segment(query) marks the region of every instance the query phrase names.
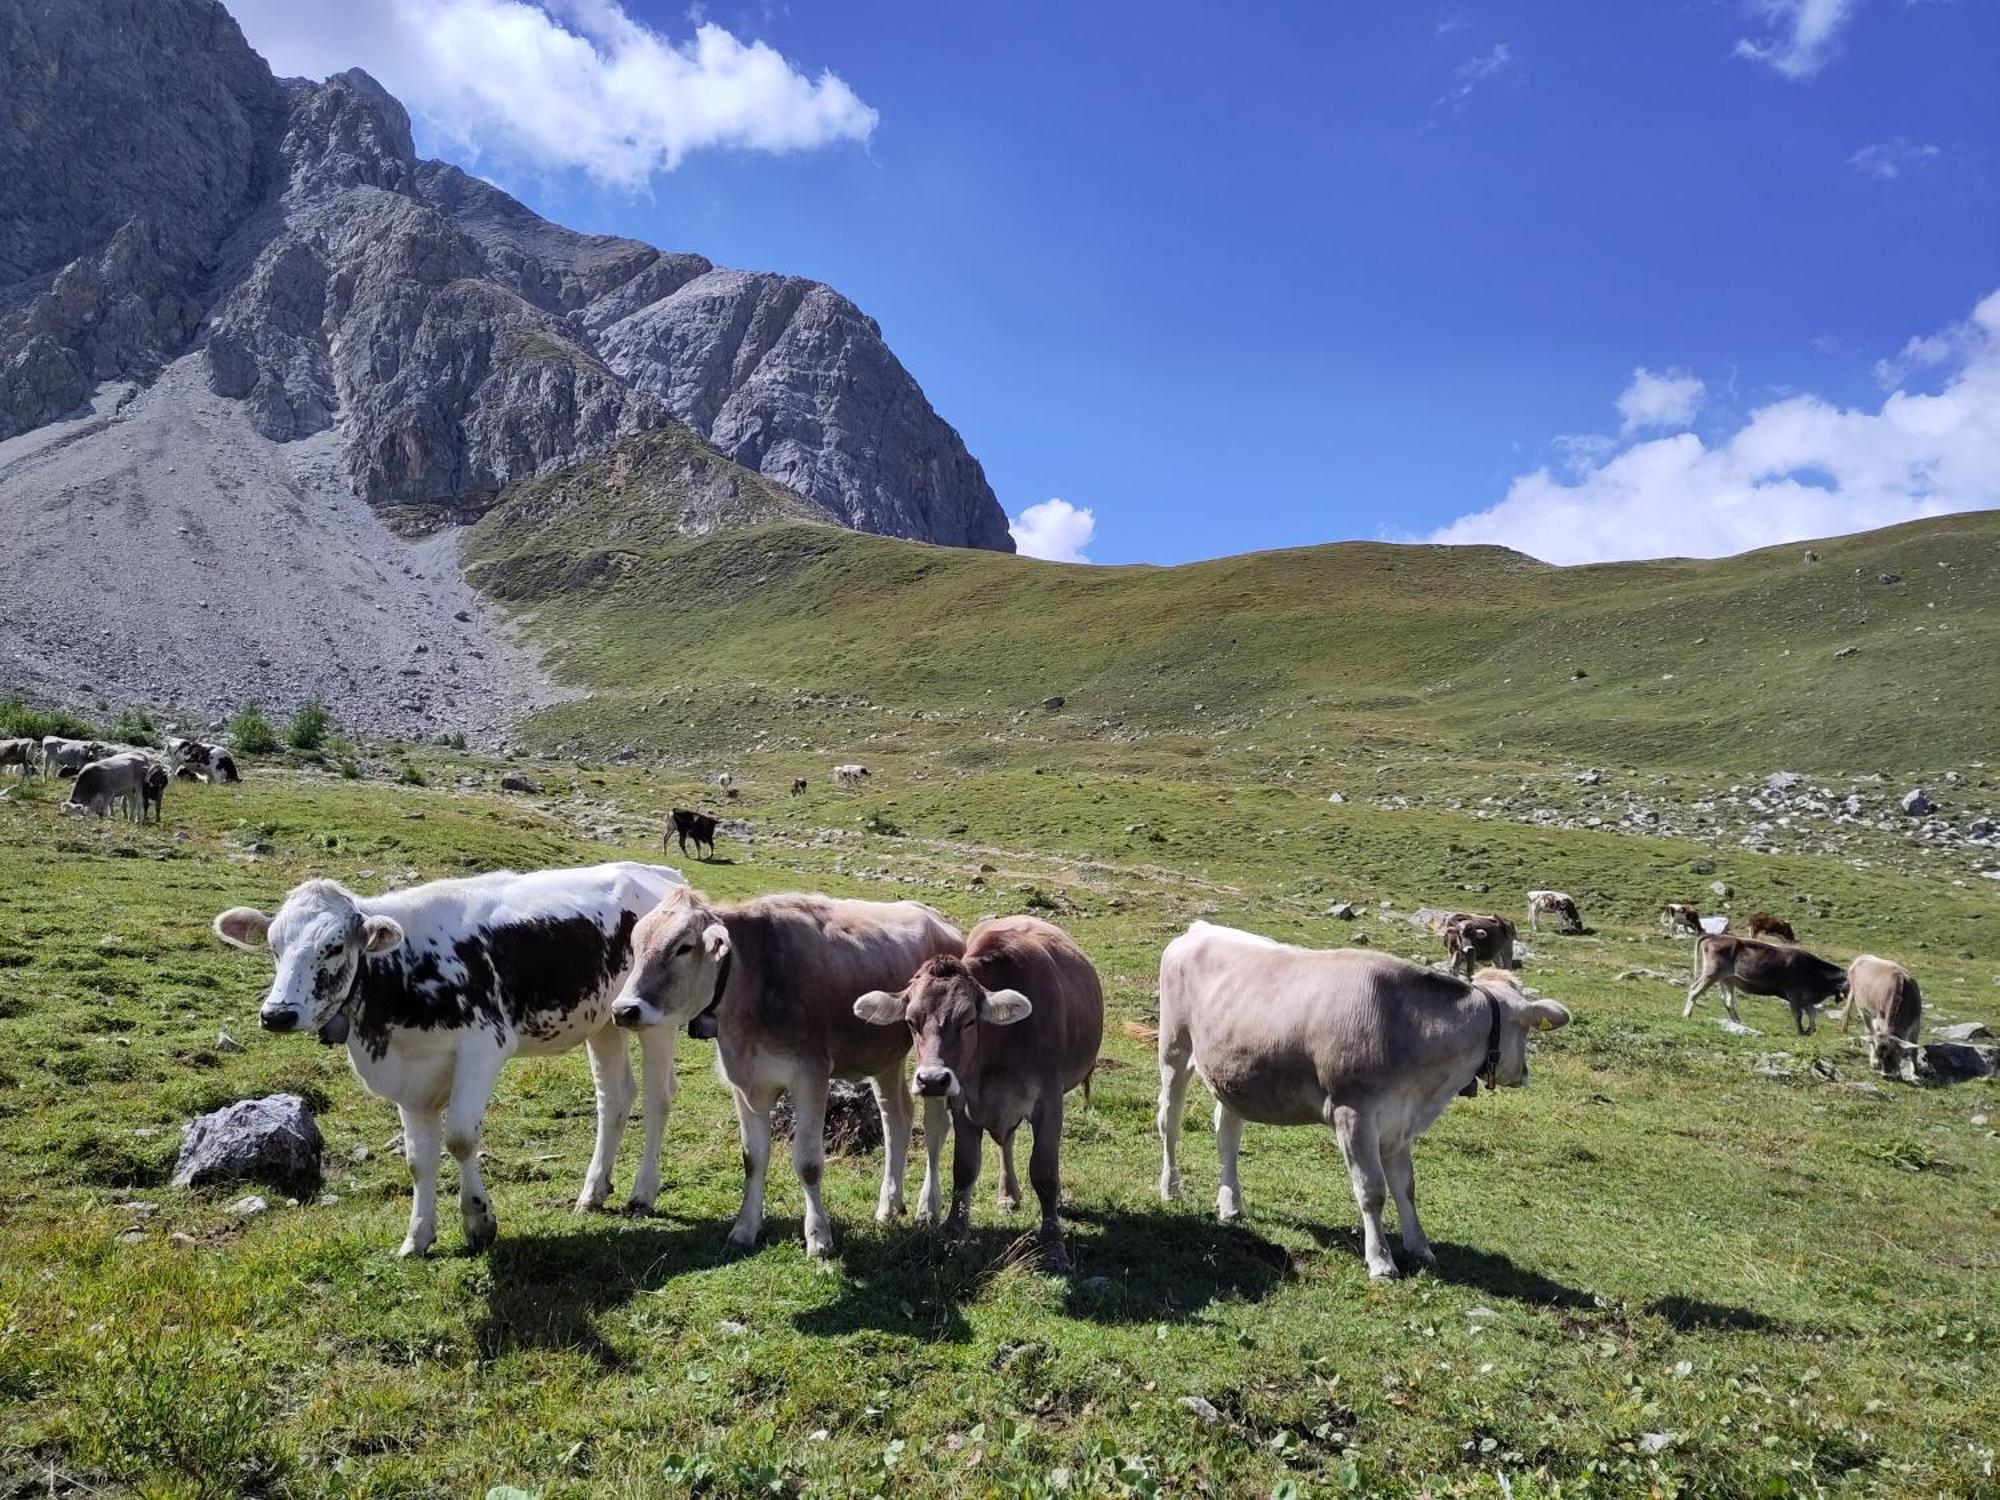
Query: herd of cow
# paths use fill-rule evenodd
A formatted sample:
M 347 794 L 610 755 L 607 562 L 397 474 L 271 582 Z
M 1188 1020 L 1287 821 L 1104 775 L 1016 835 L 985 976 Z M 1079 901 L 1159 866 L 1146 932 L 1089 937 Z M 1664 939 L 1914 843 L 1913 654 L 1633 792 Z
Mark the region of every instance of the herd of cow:
M 165 790 L 175 776 L 206 781 L 234 782 L 241 780 L 233 757 L 227 749 L 191 739 L 168 737 L 163 755 L 150 749 L 56 736 L 0 739 L 0 769 L 14 769 L 24 777 L 36 775 L 72 780 L 64 811 L 106 817 L 115 807 L 134 823 L 162 817 Z

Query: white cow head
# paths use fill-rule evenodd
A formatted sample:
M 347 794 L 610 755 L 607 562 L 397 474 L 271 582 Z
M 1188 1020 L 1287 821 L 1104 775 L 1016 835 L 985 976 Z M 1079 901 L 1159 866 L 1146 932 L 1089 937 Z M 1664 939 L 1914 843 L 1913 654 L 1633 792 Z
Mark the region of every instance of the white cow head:
M 688 1026 L 690 1037 L 713 1038 L 718 1030 L 715 1011 L 727 979 L 732 944 L 727 928 L 693 889 L 677 885 L 635 925 L 632 938 L 632 964 L 626 984 L 612 1004 L 612 1018 L 616 1025 L 630 1028 L 655 1025 Z
M 351 892 L 331 880 L 310 880 L 293 889 L 274 918 L 254 908 L 238 907 L 220 913 L 212 925 L 217 937 L 232 946 L 253 952 L 260 941 L 267 943 L 278 965 L 273 984 L 259 1011 L 260 1026 L 273 1031 L 316 1030 L 326 1042 L 345 1040 L 346 1019 L 342 1012 L 353 989 L 363 955 L 387 953 L 404 941 L 402 926 L 387 916 L 364 916 Z
M 1480 969 L 1473 977 L 1473 984 L 1500 1005 L 1501 1024 L 1497 1041 L 1499 1056 L 1487 1081 L 1493 1087 L 1521 1087 L 1528 1082 L 1528 1039 L 1529 1033 L 1558 1029 L 1571 1023 L 1571 1012 L 1559 1002 L 1526 993 L 1513 972 L 1492 967 Z

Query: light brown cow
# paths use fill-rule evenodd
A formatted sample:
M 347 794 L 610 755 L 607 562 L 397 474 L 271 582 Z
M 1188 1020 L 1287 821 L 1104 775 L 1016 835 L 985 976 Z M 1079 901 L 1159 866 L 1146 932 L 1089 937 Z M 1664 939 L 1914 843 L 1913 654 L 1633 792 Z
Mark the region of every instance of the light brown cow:
M 1029 1173 L 1041 1207 L 1040 1248 L 1045 1265 L 1059 1273 L 1069 1268 L 1058 1225 L 1059 1159 L 1065 1094 L 1089 1081 L 1102 1039 L 1103 1001 L 1100 980 L 1086 956 L 1061 929 L 1029 915 L 984 921 L 969 935 L 962 958 L 942 956 L 929 959 L 899 993 L 878 990 L 855 1000 L 855 1015 L 877 1026 L 908 1027 L 918 1052 L 911 1086 L 926 1103 L 925 1133 L 928 1162 L 921 1216 L 936 1221 L 938 1165 L 948 1114 L 953 1135 L 953 1198 L 946 1239 L 961 1243 L 968 1233 L 970 1202 L 980 1167 L 982 1133 L 990 1133 L 1000 1148 L 1004 1173 L 998 1205 L 1011 1212 L 1020 1202 L 1013 1152 L 1014 1133 L 1025 1119 L 1034 1131 Z
M 910 1039 L 907 1029 L 872 1026 L 853 1014 L 856 997 L 902 983 L 929 957 L 962 954 L 965 941 L 940 913 L 922 903 L 839 900 L 815 894 L 775 894 L 733 906 L 712 906 L 690 887 L 672 890 L 634 929 L 632 975 L 613 1007 L 613 1019 L 622 1026 L 645 1026 L 686 1017 L 690 1036 L 717 1038 L 719 1066 L 734 1095 L 742 1140 L 745 1185 L 742 1206 L 727 1239 L 739 1251 L 754 1247 L 761 1228 L 772 1131 L 770 1111 L 781 1094 L 790 1094 L 794 1111 L 792 1156 L 806 1195 L 804 1234 L 808 1255 L 822 1258 L 833 1251 L 832 1232 L 822 1201 L 825 1112 L 830 1079 L 871 1079 L 883 1119 L 886 1161 L 876 1218 L 883 1222 L 904 1210 L 903 1177 L 914 1111 L 902 1074 Z
M 1797 939 L 1794 930 L 1788 922 L 1767 912 L 1756 912 L 1749 917 L 1746 925 L 1748 935 L 1753 939 L 1776 941 L 1797 945 Z
M 1516 929 L 1510 920 L 1499 916 L 1459 913 L 1446 920 L 1442 934 L 1451 971 L 1470 977 L 1476 968 L 1489 963 L 1507 969 L 1513 969 Z
M 89 813 L 103 818 L 116 803 L 130 821 L 139 822 L 143 817 L 145 786 L 155 764 L 144 752 L 131 751 L 91 761 L 81 767 L 73 782 L 62 810 L 70 814 Z
M 1482 969 L 1469 981 L 1368 949 L 1311 950 L 1283 945 L 1253 934 L 1197 922 L 1165 948 L 1160 973 L 1159 1056 L 1161 1083 L 1157 1121 L 1163 1147 L 1161 1197 L 1174 1200 L 1181 1193 L 1177 1148 L 1191 1066 L 1217 1098 L 1215 1121 L 1221 1176 L 1216 1211 L 1225 1222 L 1242 1215 L 1237 1160 L 1244 1121 L 1281 1125 L 1324 1124 L 1334 1130 L 1363 1220 L 1365 1258 L 1371 1277 L 1399 1275 L 1381 1224 L 1385 1198 L 1393 1195 L 1405 1250 L 1423 1264 L 1435 1258 L 1416 1216 L 1412 1146 L 1452 1099 L 1480 1078 L 1493 1087 L 1523 1085 L 1527 1079 L 1527 1034 L 1568 1024 L 1571 1013 L 1555 1001 L 1529 998 L 1506 970 Z
M 1919 1037 L 1922 1009 L 1921 993 L 1914 977 L 1902 966 L 1873 955 L 1863 954 L 1854 959 L 1847 969 L 1847 1002 L 1843 1009 L 1840 1031 L 1845 1035 L 1857 1006 L 1861 1010 L 1868 1033 L 1871 1065 L 1879 1072 L 1890 1072 L 1901 1050 L 1894 1042 L 1915 1043 Z

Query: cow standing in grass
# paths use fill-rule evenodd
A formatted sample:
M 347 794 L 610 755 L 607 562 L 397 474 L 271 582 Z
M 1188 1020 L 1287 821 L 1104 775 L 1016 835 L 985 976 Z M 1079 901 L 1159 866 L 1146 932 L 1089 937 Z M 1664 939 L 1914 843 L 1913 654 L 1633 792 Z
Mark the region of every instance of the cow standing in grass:
M 483 1118 L 500 1069 L 511 1058 L 588 1047 L 597 1100 L 596 1144 L 576 1207 L 600 1208 L 610 1193 L 615 1160 L 634 1093 L 626 1039 L 611 1026 L 611 1007 L 630 967 L 631 935 L 640 918 L 682 879 L 672 868 L 622 862 L 588 867 L 443 880 L 377 896 L 361 896 L 330 880 L 308 880 L 293 890 L 274 916 L 243 906 L 220 913 L 213 929 L 225 943 L 248 950 L 266 942 L 278 965 L 258 1017 L 265 1030 L 317 1032 L 324 1043 L 345 1042 L 353 1069 L 369 1091 L 397 1103 L 414 1190 L 409 1227 L 400 1254 L 423 1255 L 435 1240 L 440 1146 L 459 1162 L 461 1211 L 468 1244 L 477 1251 L 498 1231 L 477 1163 Z M 673 1028 L 663 1026 L 641 1037 L 646 1147 L 632 1191 L 632 1205 L 649 1210 L 658 1192 L 661 1143 L 675 1089 Z
M 1740 993 L 1786 1000 L 1800 1035 L 1810 1035 L 1816 1024 L 1816 1007 L 1845 993 L 1849 976 L 1838 966 L 1798 947 L 1764 942 L 1727 934 L 1707 934 L 1697 940 L 1694 953 L 1695 976 L 1687 994 L 1683 1017 L 1690 1018 L 1701 995 L 1712 986 L 1720 985 L 1730 1019 L 1741 1024 L 1735 997 Z
M 1857 1008 L 1861 1011 L 1868 1036 L 1871 1067 L 1888 1074 L 1901 1050 L 1897 1043 L 1916 1043 L 1921 1029 L 1922 1001 L 1919 985 L 1909 971 L 1894 962 L 1864 953 L 1853 960 L 1847 971 L 1847 1001 L 1843 1009 L 1840 1030 L 1845 1035 Z

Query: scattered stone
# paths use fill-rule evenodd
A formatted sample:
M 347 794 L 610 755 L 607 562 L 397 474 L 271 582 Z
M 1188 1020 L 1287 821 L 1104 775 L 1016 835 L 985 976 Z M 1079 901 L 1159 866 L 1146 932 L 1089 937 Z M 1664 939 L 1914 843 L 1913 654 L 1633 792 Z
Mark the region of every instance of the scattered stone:
M 834 1080 L 829 1088 L 824 1131 L 826 1148 L 830 1155 L 863 1155 L 881 1146 L 883 1139 L 880 1109 L 869 1084 Z M 792 1138 L 794 1110 L 790 1095 L 785 1095 L 772 1110 L 771 1118 L 774 1134 L 785 1139 Z
M 1689 863 L 1689 872 L 1696 875 L 1705 875 L 1714 874 L 1716 867 L 1714 861 L 1706 858 L 1697 858 Z
M 1672 982 L 1672 976 L 1659 970 L 1643 966 L 1633 966 L 1620 971 L 1614 976 L 1617 981 L 1630 981 L 1642 979 Z
M 540 792 L 540 787 L 526 775 L 516 770 L 502 774 L 499 783 L 500 788 L 506 791 L 527 794 L 535 794 Z
M 1836 650 L 1833 654 L 1835 659 L 1844 659 L 1852 657 L 1858 654 L 1860 647 L 1853 645 L 1847 645 Z
M 1347 800 L 1343 794 L 1337 791 L 1329 794 L 1326 801 L 1330 804 L 1337 805 L 1344 804 Z
M 229 1205 L 228 1212 L 237 1217 L 246 1218 L 257 1216 L 267 1211 L 269 1207 L 267 1200 L 260 1195 L 250 1194 L 239 1199 Z
M 1808 564 L 1817 564 L 1820 560 L 1820 555 L 1816 550 L 1808 549 L 1803 553 L 1804 561 Z
M 1927 816 L 1936 809 L 1923 788 L 1914 788 L 1902 797 L 1899 804 L 1905 814 L 1913 816 Z
M 1337 920 L 1352 920 L 1357 915 L 1353 906 L 1350 902 L 1343 901 L 1332 904 L 1325 909 L 1325 916 Z
M 1731 1034 L 1746 1036 L 1759 1036 L 1764 1035 L 1761 1031 L 1746 1024 L 1736 1021 L 1725 1016 L 1717 1018 L 1717 1024 L 1719 1028 Z
M 1901 581 L 1900 575 L 1891 571 L 1886 571 L 1878 574 L 1878 582 L 1883 585 L 1892 585 Z
M 1753 1071 L 1763 1076 L 1775 1078 L 1787 1078 L 1793 1076 L 1795 1070 L 1791 1065 L 1792 1055 L 1784 1052 L 1760 1053 L 1752 1064 Z
M 1765 779 L 1764 788 L 1767 793 L 1782 797 L 1806 783 L 1807 778 L 1803 774 L 1789 771 L 1778 771 Z
M 143 1242 L 149 1237 L 147 1233 L 143 1228 L 134 1227 L 126 1230 L 117 1236 L 117 1241 L 122 1244 L 131 1245 Z
M 1043 700 L 1042 705 L 1044 709 L 1052 712 L 1060 710 L 1066 706 L 1066 698 L 1061 695 L 1053 695 Z
M 194 1188 L 222 1182 L 257 1181 L 288 1191 L 309 1193 L 319 1188 L 322 1138 L 309 1106 L 297 1094 L 276 1094 L 240 1102 L 192 1120 L 184 1127 L 181 1150 L 171 1179 L 175 1187 Z
M 242 1053 L 245 1049 L 243 1044 L 231 1036 L 225 1029 L 218 1032 L 214 1045 L 216 1052 L 227 1053 Z
M 1965 1043 L 1992 1039 L 1994 1034 L 1985 1024 L 1975 1021 L 1968 1021 L 1933 1027 L 1931 1033 L 1934 1041 Z
M 748 1326 L 740 1321 L 732 1319 L 722 1319 L 716 1325 L 719 1332 L 727 1336 L 739 1336 L 748 1332 Z
M 1709 887 L 1710 892 L 1719 897 L 1728 898 L 1733 894 L 1732 889 L 1726 882 L 1718 880 L 1711 883 Z
M 1222 1414 L 1210 1401 L 1200 1395 L 1190 1395 L 1181 1398 L 1179 1404 L 1190 1412 L 1205 1425 L 1216 1425 L 1223 1421 Z
M 1577 775 L 1575 779 L 1578 784 L 1589 786 L 1600 785 L 1604 777 L 1600 769 L 1588 769 Z

